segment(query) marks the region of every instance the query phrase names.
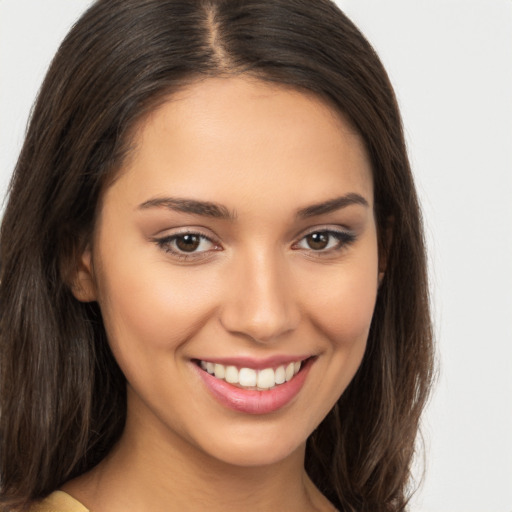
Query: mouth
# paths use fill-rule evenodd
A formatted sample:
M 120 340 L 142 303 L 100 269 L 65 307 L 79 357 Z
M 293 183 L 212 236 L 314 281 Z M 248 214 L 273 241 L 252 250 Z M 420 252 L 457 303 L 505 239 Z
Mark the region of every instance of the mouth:
M 258 415 L 276 412 L 294 401 L 303 387 L 310 369 L 318 357 L 312 356 L 293 360 L 289 359 L 276 361 L 231 360 L 213 361 L 196 359 L 192 361 L 200 379 L 213 397 L 222 405 L 239 413 Z
M 268 367 L 259 369 L 248 367 L 238 367 L 232 364 L 228 365 L 204 360 L 197 360 L 196 363 L 201 369 L 217 379 L 222 380 L 234 386 L 242 389 L 263 391 L 272 389 L 292 380 L 299 372 L 301 368 L 310 358 L 304 360 L 300 360 L 294 361 L 274 367 Z

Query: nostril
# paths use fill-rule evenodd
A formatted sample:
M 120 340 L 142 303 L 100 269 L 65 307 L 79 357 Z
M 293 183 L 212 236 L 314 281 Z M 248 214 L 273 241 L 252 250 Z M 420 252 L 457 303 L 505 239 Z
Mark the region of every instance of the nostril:
M 244 316 L 244 312 L 240 311 L 238 315 L 236 309 L 232 312 L 226 313 L 221 317 L 220 322 L 223 328 L 230 333 L 243 337 L 255 343 L 262 344 L 272 343 L 279 340 L 288 335 L 296 329 L 298 322 L 293 316 L 285 313 L 276 314 L 272 319 L 270 315 L 255 317 Z

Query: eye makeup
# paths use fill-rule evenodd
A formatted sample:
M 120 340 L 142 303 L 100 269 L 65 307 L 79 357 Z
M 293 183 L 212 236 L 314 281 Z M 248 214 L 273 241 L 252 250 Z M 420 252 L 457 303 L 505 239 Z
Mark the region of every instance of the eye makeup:
M 182 261 L 200 261 L 211 256 L 213 252 L 219 252 L 223 250 L 222 245 L 211 237 L 192 229 L 187 229 L 180 232 L 152 239 L 155 244 L 163 251 Z M 315 228 L 301 237 L 298 241 L 292 244 L 292 250 L 308 252 L 320 257 L 333 255 L 343 250 L 356 241 L 357 237 L 352 231 L 330 228 Z

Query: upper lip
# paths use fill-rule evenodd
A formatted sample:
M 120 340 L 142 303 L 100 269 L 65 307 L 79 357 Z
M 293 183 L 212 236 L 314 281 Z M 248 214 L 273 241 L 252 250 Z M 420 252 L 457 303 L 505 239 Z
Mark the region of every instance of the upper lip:
M 282 365 L 286 365 L 293 362 L 303 361 L 312 356 L 310 355 L 277 355 L 264 358 L 255 358 L 246 356 L 236 357 L 212 357 L 198 358 L 194 360 L 209 362 L 216 364 L 221 364 L 225 366 L 234 366 L 240 368 L 265 369 L 266 368 L 276 368 Z

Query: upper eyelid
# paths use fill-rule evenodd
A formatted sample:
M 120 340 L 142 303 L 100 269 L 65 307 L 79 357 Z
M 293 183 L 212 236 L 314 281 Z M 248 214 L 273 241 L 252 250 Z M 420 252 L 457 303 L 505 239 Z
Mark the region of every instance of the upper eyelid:
M 176 238 L 180 236 L 187 235 L 196 235 L 207 239 L 215 243 L 219 243 L 219 238 L 209 230 L 205 228 L 199 227 L 184 227 L 182 228 L 170 228 L 162 230 L 150 237 L 153 240 L 160 240 Z
M 352 230 L 338 226 L 323 226 L 319 227 L 315 227 L 311 229 L 307 229 L 304 233 L 304 236 L 307 236 L 309 234 L 319 232 L 349 232 Z
M 327 232 L 328 233 L 338 233 L 350 235 L 355 235 L 354 230 L 338 225 L 322 225 L 316 226 L 301 231 L 294 239 L 298 241 L 309 235 L 315 233 Z

